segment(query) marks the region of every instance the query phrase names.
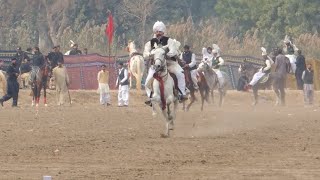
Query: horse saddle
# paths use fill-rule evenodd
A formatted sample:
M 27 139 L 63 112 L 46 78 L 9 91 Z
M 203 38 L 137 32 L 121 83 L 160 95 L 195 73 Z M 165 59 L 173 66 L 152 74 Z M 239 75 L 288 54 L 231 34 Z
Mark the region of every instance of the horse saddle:
M 260 84 L 266 83 L 268 81 L 270 74 L 269 72 L 268 74 L 265 74 L 264 77 L 263 75 L 259 81 Z

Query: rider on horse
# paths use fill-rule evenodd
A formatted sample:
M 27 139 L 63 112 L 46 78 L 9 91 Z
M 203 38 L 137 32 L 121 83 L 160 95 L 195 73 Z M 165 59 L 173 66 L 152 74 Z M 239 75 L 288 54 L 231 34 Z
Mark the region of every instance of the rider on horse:
M 40 52 L 39 47 L 34 47 L 33 50 L 33 54 L 34 54 L 32 59 L 31 62 L 31 69 L 32 67 L 30 78 L 31 82 L 34 82 L 35 78 L 36 80 L 37 74 L 45 65 L 45 59 L 42 53 Z
M 212 54 L 213 52 L 212 68 L 217 75 L 219 83 L 219 88 L 223 88 L 222 87 L 224 83 L 224 79 L 222 74 L 220 70 L 220 68 L 223 64 L 224 66 L 224 61 L 221 56 L 220 53 L 220 49 L 217 45 L 213 44 L 214 50 L 213 48 Z
M 184 51 L 180 56 L 180 58 L 183 62 L 183 68 L 189 68 L 190 73 L 194 88 L 195 89 L 197 90 L 199 87 L 198 88 L 197 75 L 197 71 L 196 58 L 195 54 L 191 51 L 190 52 L 190 47 L 187 45 L 184 46 Z
M 147 94 L 149 98 L 152 96 L 152 91 L 147 85 L 152 78 L 155 72 L 155 70 L 153 66 L 154 63 L 152 57 L 150 58 L 151 53 L 153 49 L 156 49 L 154 45 L 158 45 L 165 46 L 169 44 L 176 44 L 174 43 L 170 43 L 174 40 L 164 35 L 166 31 L 166 27 L 164 23 L 160 21 L 157 21 L 154 25 L 153 27 L 154 37 L 149 41 L 145 44 L 145 48 L 143 54 L 144 58 L 149 58 L 150 63 L 150 67 L 148 73 L 148 75 L 145 82 L 145 86 Z M 182 100 L 187 100 L 186 91 L 185 77 L 183 71 L 183 70 L 177 61 L 177 57 L 179 54 L 179 52 L 175 50 L 174 51 L 169 46 L 169 52 L 165 55 L 168 57 L 167 60 L 167 67 L 169 72 L 175 74 L 177 78 L 179 91 L 180 93 L 180 99 Z M 145 102 L 147 105 L 151 105 L 151 101 L 149 100 Z
M 284 41 L 283 41 L 285 45 L 285 48 L 284 46 L 283 51 L 286 57 L 289 58 L 291 66 L 291 70 L 290 72 L 294 74 L 296 70 L 296 60 L 297 56 L 295 54 L 299 49 L 297 48 L 295 44 L 294 45 L 290 39 L 290 37 L 286 35 Z
M 264 63 L 263 67 L 257 72 L 254 75 L 251 81 L 247 87 L 246 89 L 250 88 L 259 82 L 260 79 L 267 74 L 269 74 L 271 71 L 271 66 L 274 62 L 272 60 L 267 54 L 267 52 L 265 48 L 263 47 L 261 47 L 262 53 L 262 55 Z

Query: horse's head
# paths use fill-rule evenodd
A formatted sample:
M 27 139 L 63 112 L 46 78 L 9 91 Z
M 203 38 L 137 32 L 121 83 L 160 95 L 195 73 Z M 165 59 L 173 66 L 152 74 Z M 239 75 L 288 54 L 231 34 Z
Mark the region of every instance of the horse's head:
M 166 66 L 166 60 L 165 58 L 167 50 L 167 47 L 160 47 L 156 46 L 154 50 L 152 50 L 151 55 L 153 55 L 154 63 L 154 65 L 156 69 L 156 71 L 160 71 L 164 67 Z
M 207 61 L 207 59 L 204 60 L 206 61 L 202 61 L 202 62 L 199 66 L 198 71 L 203 72 L 208 71 L 210 67 Z
M 134 52 L 137 52 L 136 48 L 135 43 L 134 41 L 129 41 L 127 47 L 126 48 L 127 50 L 130 54 Z

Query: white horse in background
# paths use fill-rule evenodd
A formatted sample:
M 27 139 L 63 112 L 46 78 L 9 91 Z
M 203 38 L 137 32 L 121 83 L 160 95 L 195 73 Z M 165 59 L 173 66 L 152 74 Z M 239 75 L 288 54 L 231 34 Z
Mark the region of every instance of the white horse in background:
M 144 59 L 142 55 L 143 54 L 138 53 L 136 49 L 134 41 L 129 41 L 127 48 L 128 51 L 130 56 L 129 64 L 129 68 L 130 78 L 129 77 L 130 84 L 130 88 L 132 88 L 132 81 L 133 75 L 136 79 L 136 88 L 139 92 L 141 89 L 141 83 L 144 72 L 145 67 L 144 63 Z
M 153 56 L 155 62 L 154 66 L 155 70 L 154 78 L 152 88 L 153 86 L 153 92 L 154 92 L 151 98 L 152 103 L 154 108 L 155 103 L 159 105 L 162 111 L 162 113 L 166 121 L 165 128 L 165 132 L 162 137 L 169 137 L 169 131 L 174 129 L 174 121 L 176 117 L 176 111 L 178 103 L 178 99 L 176 94 L 178 94 L 175 88 L 174 80 L 173 79 L 169 73 L 167 67 L 167 63 L 165 58 L 166 56 L 167 47 L 155 47 L 155 48 L 151 53 Z M 163 89 L 163 92 L 161 92 L 161 89 Z
M 6 94 L 7 88 L 7 82 L 6 78 L 5 73 L 4 71 L 0 70 L 0 86 L 2 90 L 3 93 Z

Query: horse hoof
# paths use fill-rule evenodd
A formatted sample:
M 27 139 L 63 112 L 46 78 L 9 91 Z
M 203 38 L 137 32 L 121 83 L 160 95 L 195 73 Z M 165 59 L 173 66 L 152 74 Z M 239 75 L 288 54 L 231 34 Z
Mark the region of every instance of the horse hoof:
M 153 112 L 152 115 L 154 117 L 158 114 L 155 112 Z
M 36 104 L 36 107 L 40 106 L 38 105 L 40 104 Z
M 45 107 L 49 106 L 47 105 L 49 104 L 45 104 Z
M 160 137 L 163 138 L 168 138 L 170 136 L 167 134 L 160 134 Z

